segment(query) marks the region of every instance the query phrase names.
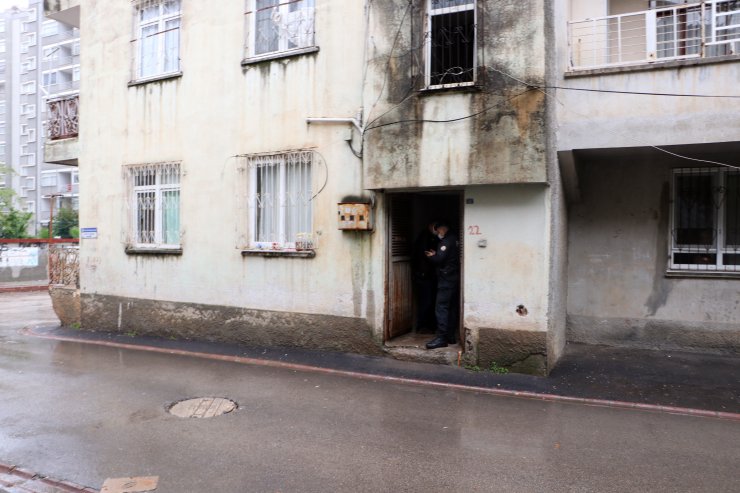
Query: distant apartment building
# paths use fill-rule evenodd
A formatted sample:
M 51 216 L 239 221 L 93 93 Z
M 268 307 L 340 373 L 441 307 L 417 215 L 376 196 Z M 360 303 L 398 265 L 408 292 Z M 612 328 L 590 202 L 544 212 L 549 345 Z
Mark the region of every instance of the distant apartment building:
M 0 177 L 0 187 L 12 188 L 15 192 L 14 207 L 34 214 L 29 233 L 34 234 L 49 222 L 51 211 L 64 207 L 78 209 L 76 161 L 46 162 L 44 155 L 44 143 L 47 138 L 65 138 L 76 126 L 76 113 L 71 119 L 68 100 L 76 100 L 79 84 L 79 33 L 77 29 L 54 20 L 48 20 L 43 17 L 43 6 L 41 0 L 31 0 L 27 9 L 12 8 L 2 14 L 0 38 L 0 161 L 13 171 Z M 60 121 L 67 123 L 60 128 Z

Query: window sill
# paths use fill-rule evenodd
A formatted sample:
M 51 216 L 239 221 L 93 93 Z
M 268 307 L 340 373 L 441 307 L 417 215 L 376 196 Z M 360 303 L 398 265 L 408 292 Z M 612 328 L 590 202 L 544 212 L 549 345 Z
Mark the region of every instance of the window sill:
M 665 275 L 666 278 L 707 279 L 729 279 L 740 280 L 740 271 L 729 272 L 727 271 L 700 271 L 668 270 Z
M 183 248 L 167 248 L 145 247 L 126 247 L 124 252 L 128 255 L 170 255 L 179 256 L 183 254 Z
M 163 74 L 152 77 L 145 78 L 133 80 L 128 83 L 128 87 L 131 87 L 148 84 L 148 83 L 164 81 L 178 78 L 182 77 L 183 73 L 182 70 L 178 72 Z
M 244 67 L 269 61 L 315 53 L 319 51 L 319 46 L 313 46 L 311 47 L 301 48 L 292 50 L 272 53 L 246 58 L 242 60 L 241 65 Z
M 273 258 L 278 257 L 301 258 L 314 258 L 316 254 L 315 250 L 297 251 L 266 250 L 242 250 L 241 255 L 244 257 L 254 256 L 263 257 L 269 257 Z
M 480 92 L 483 88 L 475 82 L 471 82 L 469 83 L 451 84 L 447 85 L 431 86 L 425 87 L 419 90 L 418 92 L 420 96 L 450 92 Z
M 602 75 L 637 72 L 684 67 L 697 66 L 740 61 L 740 55 L 728 55 L 708 58 L 693 58 L 681 60 L 677 60 L 648 62 L 637 64 L 620 66 L 589 69 L 574 69 L 571 71 L 566 71 L 564 75 L 566 79 Z

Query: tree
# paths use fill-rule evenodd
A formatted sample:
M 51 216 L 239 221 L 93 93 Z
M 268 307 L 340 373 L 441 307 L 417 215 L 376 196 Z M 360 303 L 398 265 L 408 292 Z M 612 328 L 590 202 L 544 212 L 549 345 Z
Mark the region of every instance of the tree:
M 12 239 L 28 237 L 27 231 L 29 223 L 33 215 L 33 213 L 23 212 L 11 207 L 5 212 L 0 212 L 0 238 Z
M 71 229 L 78 226 L 79 221 L 78 216 L 78 212 L 69 208 L 60 208 L 53 218 L 53 235 L 56 237 L 69 238 L 73 237 Z
M 21 238 L 25 238 L 28 236 L 27 231 L 29 223 L 33 215 L 32 213 L 24 212 L 18 210 L 13 207 L 13 199 L 15 192 L 10 188 L 0 188 L 0 238 L 10 239 Z M 0 175 L 8 175 L 13 173 L 12 169 L 0 163 Z

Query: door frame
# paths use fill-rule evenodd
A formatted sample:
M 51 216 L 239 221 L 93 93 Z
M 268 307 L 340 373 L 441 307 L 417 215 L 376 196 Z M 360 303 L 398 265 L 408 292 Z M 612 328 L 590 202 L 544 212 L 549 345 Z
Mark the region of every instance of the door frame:
M 460 258 L 459 312 L 458 317 L 458 339 L 462 352 L 466 352 L 465 338 L 464 315 L 465 257 L 464 253 L 465 243 L 464 239 L 465 233 L 465 188 L 406 189 L 402 189 L 389 192 L 385 191 L 383 204 L 385 209 L 383 214 L 385 221 L 385 240 L 384 251 L 385 255 L 383 280 L 384 286 L 383 335 L 383 345 L 389 340 L 391 317 L 391 279 L 392 249 L 391 197 L 395 195 L 406 195 L 410 196 L 425 195 L 457 195 L 459 200 L 458 235 Z

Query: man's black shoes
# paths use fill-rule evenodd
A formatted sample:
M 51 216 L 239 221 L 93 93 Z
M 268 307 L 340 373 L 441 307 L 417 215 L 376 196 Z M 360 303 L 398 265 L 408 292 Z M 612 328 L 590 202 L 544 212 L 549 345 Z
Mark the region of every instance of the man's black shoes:
M 448 345 L 447 338 L 445 337 L 436 337 L 436 338 L 426 344 L 426 348 L 431 350 L 432 349 L 440 348 L 449 346 Z

